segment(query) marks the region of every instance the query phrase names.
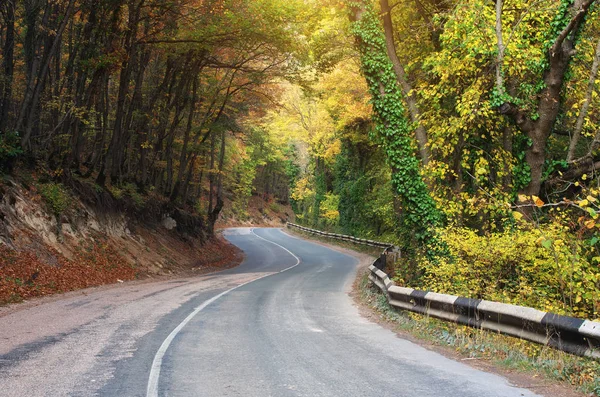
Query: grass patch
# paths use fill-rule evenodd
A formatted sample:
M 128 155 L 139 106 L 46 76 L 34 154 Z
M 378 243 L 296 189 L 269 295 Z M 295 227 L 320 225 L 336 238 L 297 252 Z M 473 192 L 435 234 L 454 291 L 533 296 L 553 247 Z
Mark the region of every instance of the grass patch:
M 499 334 L 442 321 L 415 313 L 397 311 L 388 303 L 385 295 L 369 281 L 368 276 L 364 275 L 359 282 L 359 294 L 361 301 L 376 311 L 384 320 L 393 324 L 396 329 L 438 346 L 446 346 L 466 357 L 485 359 L 499 367 L 542 376 L 548 379 L 556 380 L 574 386 L 581 391 L 591 395 L 600 396 L 600 363 L 594 360 L 575 356 L 544 346 Z
M 272 212 L 277 213 L 281 212 L 281 207 L 278 203 L 274 202 L 272 202 L 269 204 L 269 208 Z
M 69 207 L 69 203 L 71 202 L 71 198 L 65 187 L 59 183 L 47 183 L 39 186 L 39 190 L 40 194 L 48 206 L 52 213 L 58 217 Z

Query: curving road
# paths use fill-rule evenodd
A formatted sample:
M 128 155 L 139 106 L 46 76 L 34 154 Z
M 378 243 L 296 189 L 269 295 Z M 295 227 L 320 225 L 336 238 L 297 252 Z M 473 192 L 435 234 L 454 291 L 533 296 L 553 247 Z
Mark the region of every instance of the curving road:
M 532 392 L 514 387 L 501 377 L 476 370 L 411 343 L 361 317 L 347 293 L 354 279 L 358 263 L 356 259 L 316 244 L 292 237 L 277 229 L 256 229 L 240 228 L 226 230 L 226 238 L 246 252 L 246 260 L 235 269 L 203 277 L 123 286 L 106 290 L 85 292 L 0 317 L 0 396 L 30 397 L 41 396 L 332 396 L 536 396 Z

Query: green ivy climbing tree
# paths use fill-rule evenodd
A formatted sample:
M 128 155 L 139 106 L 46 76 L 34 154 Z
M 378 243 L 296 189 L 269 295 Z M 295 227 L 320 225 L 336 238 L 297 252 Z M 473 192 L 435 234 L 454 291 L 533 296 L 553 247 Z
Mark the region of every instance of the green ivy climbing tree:
M 356 40 L 361 57 L 362 71 L 367 81 L 372 98 L 376 133 L 381 140 L 383 148 L 387 156 L 388 163 L 392 170 L 392 182 L 402 206 L 404 231 L 404 236 L 413 236 L 420 247 L 424 247 L 430 260 L 447 255 L 447 250 L 437 237 L 436 228 L 442 226 L 444 222 L 442 214 L 437 208 L 420 173 L 420 165 L 415 153 L 415 145 L 410 124 L 407 120 L 403 103 L 403 95 L 399 86 L 386 50 L 385 39 L 379 17 L 373 6 L 371 1 L 354 1 L 347 4 L 350 15 L 352 33 Z

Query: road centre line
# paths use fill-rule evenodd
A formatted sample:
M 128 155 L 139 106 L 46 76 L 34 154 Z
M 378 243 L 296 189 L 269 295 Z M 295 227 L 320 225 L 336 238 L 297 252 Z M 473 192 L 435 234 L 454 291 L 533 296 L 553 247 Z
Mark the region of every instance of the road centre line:
M 287 252 L 295 258 L 297 262 L 294 265 L 275 273 L 270 273 L 244 283 L 225 291 L 204 302 L 191 313 L 168 335 L 159 348 L 153 360 L 148 380 L 147 391 L 146 397 L 158 397 L 158 386 L 161 369 L 164 356 L 174 339 L 178 334 L 194 317 L 208 306 L 216 301 L 220 298 L 235 290 L 251 283 L 270 276 L 283 273 L 296 267 L 301 263 L 301 259 L 289 250 L 281 245 L 260 236 L 255 233 L 253 228 L 250 232 L 258 238 L 279 247 Z

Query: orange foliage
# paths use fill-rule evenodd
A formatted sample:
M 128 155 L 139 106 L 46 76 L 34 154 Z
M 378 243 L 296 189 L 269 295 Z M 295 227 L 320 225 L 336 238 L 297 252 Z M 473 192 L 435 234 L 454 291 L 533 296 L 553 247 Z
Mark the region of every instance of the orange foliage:
M 57 259 L 57 263 L 53 265 L 44 262 L 33 251 L 16 251 L 4 245 L 0 245 L 0 304 L 18 302 L 24 299 L 64 292 L 115 282 L 136 279 L 137 270 L 129 264 L 112 248 L 100 243 L 96 243 L 82 249 L 78 252 L 73 260 L 67 260 L 55 251 L 53 253 Z

